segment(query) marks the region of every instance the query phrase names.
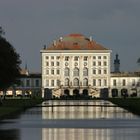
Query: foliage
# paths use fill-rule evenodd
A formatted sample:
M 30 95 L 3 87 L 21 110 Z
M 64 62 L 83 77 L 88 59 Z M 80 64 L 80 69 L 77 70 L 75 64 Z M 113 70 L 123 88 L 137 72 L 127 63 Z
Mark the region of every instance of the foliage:
M 0 27 L 0 90 L 5 90 L 10 86 L 16 82 L 16 78 L 19 76 L 20 72 L 20 63 L 21 63 L 19 54 L 17 54 L 15 50 L 11 44 L 3 37 L 2 36 L 3 31 L 2 31 Z

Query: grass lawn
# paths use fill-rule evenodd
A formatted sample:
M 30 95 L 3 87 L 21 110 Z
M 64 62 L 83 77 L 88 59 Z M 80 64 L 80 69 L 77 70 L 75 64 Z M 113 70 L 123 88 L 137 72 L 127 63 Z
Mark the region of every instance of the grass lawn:
M 138 114 L 136 115 L 140 115 L 140 98 L 124 98 L 126 99 L 122 98 L 109 98 L 108 100 L 117 105 L 128 110 L 133 113 Z
M 0 119 L 3 119 L 9 117 L 11 115 L 13 115 L 26 109 L 32 107 L 37 104 L 42 103 L 43 99 L 7 99 L 2 101 L 2 105 L 0 107 Z

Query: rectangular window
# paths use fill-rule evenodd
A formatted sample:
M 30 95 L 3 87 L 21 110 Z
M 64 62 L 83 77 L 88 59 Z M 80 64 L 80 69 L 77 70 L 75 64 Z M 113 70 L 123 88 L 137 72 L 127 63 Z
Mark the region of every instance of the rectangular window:
M 60 80 L 57 80 L 57 86 L 60 86 Z
M 104 79 L 104 86 L 107 86 L 107 81 L 108 80 Z
M 104 62 L 104 66 L 107 66 L 107 62 L 105 60 Z
M 38 87 L 39 87 L 39 80 L 36 80 L 35 82 L 35 86 Z
M 58 68 L 57 70 L 57 75 L 61 74 L 60 73 L 60 70 Z
M 122 83 L 124 87 L 125 85 L 126 87 L 126 80 L 124 78 Z
M 51 70 L 51 74 L 54 75 L 54 70 Z
M 101 61 L 99 61 L 98 64 L 98 66 L 101 66 Z
M 51 56 L 51 59 L 54 59 L 54 56 Z
M 58 62 L 55 64 L 58 66 L 61 64 Z
M 75 56 L 74 59 L 74 61 L 78 61 L 78 56 Z
M 56 59 L 58 60 L 60 57 L 61 56 L 57 56 Z
M 69 56 L 65 56 L 65 61 L 69 61 Z
M 96 59 L 96 56 L 93 56 L 93 59 Z
M 49 62 L 46 62 L 46 66 L 49 66 Z
M 93 66 L 96 66 L 96 62 L 93 62 Z
M 101 56 L 98 56 L 98 59 L 101 59 Z
M 93 70 L 93 74 L 96 74 L 96 70 L 94 68 Z
M 116 80 L 113 80 L 113 86 L 116 86 L 117 84 Z
M 87 61 L 88 59 L 88 57 L 86 56 L 84 56 L 84 61 Z
M 49 75 L 49 70 L 46 70 L 46 75 Z
M 98 79 L 98 86 L 101 86 L 101 79 Z
M 46 80 L 46 86 L 49 86 L 49 80 Z
M 30 80 L 26 80 L 26 86 L 29 87 L 30 85 Z
M 51 66 L 54 66 L 54 62 L 51 62 Z
M 51 80 L 51 86 L 54 86 L 54 80 Z
M 136 84 L 135 79 L 133 79 L 132 82 L 132 86 L 135 86 Z
M 105 68 L 104 73 L 105 74 L 107 74 L 107 70 Z
M 96 79 L 93 79 L 93 86 L 96 86 Z
M 102 57 L 105 59 L 107 59 L 107 56 Z
M 46 59 L 49 59 L 49 56 L 46 56 Z
M 101 74 L 101 70 L 99 68 L 98 73 L 99 74 Z

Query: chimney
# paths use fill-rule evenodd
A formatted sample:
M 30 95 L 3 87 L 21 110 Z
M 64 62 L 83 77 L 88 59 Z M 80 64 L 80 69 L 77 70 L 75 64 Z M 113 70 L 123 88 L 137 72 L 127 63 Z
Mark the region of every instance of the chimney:
M 54 46 L 56 46 L 56 40 L 54 40 L 53 43 Z
M 60 37 L 59 41 L 62 42 L 63 41 L 63 37 Z
M 90 43 L 92 40 L 92 36 L 89 37 Z

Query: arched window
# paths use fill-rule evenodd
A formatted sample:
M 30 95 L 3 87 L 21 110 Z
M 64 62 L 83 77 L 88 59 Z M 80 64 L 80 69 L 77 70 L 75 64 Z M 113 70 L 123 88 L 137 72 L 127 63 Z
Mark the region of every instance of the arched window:
M 79 86 L 79 81 L 76 77 L 73 82 L 74 86 Z
M 69 68 L 65 68 L 65 76 L 69 76 Z
M 83 71 L 83 76 L 88 76 L 88 68 L 84 68 Z
M 88 86 L 88 79 L 85 78 L 83 81 L 83 86 Z
M 73 75 L 75 76 L 79 76 L 79 69 L 78 68 L 74 68 L 74 71 Z
M 65 80 L 65 86 L 69 86 L 69 79 L 67 77 Z

